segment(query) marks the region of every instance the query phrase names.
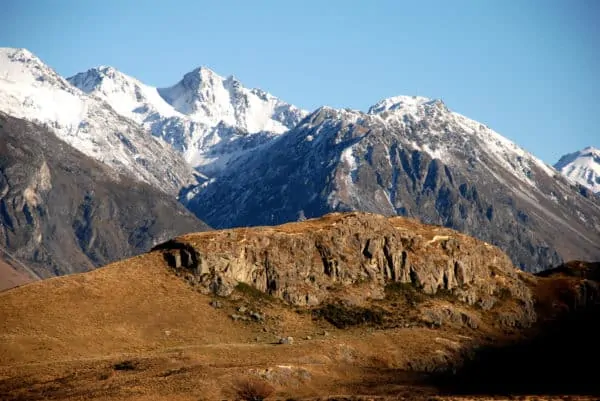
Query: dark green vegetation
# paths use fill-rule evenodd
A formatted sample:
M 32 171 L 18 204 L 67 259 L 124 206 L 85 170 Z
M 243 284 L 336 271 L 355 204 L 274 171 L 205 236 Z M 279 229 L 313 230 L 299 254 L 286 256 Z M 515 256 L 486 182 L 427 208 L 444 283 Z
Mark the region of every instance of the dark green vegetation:
M 382 325 L 384 318 L 384 313 L 382 310 L 360 307 L 356 306 L 352 307 L 345 306 L 341 304 L 327 304 L 323 307 L 313 310 L 313 316 L 317 318 L 322 318 L 339 329 L 343 329 L 351 326 L 366 325 Z
M 137 366 L 135 362 L 130 360 L 128 360 L 121 362 L 117 363 L 113 366 L 114 370 L 121 371 L 131 371 L 135 370 Z

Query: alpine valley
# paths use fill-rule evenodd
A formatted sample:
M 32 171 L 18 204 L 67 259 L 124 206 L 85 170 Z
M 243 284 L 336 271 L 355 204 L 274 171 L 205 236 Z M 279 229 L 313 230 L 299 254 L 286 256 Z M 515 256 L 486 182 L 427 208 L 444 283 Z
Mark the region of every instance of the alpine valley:
M 207 228 L 202 221 L 214 228 L 280 224 L 320 216 L 330 212 L 359 211 L 416 218 L 422 222 L 453 228 L 501 248 L 520 269 L 536 272 L 572 259 L 600 260 L 600 202 L 597 195 L 597 176 L 590 176 L 579 161 L 593 150 L 564 157 L 555 169 L 486 126 L 452 111 L 442 100 L 413 96 L 399 96 L 381 100 L 365 111 L 322 107 L 310 113 L 258 89 L 247 89 L 233 75 L 225 78 L 205 67 L 195 68 L 170 88 L 154 88 L 109 66 L 96 67 L 65 79 L 26 49 L 4 48 L 0 50 L 0 109 L 3 113 L 2 156 L 2 229 L 0 244 L 26 264 L 33 264 L 42 276 L 85 270 L 123 257 L 146 251 L 167 237 Z M 144 230 L 147 239 L 136 241 L 141 227 L 125 225 L 119 253 L 108 252 L 116 247 L 97 244 L 101 229 L 88 222 L 96 209 L 90 206 L 90 197 L 100 180 L 110 186 L 101 202 L 108 202 L 106 220 L 141 205 L 108 199 L 116 186 L 131 182 L 145 186 L 144 200 L 150 204 L 165 198 L 165 210 L 143 209 L 154 230 Z M 63 222 L 73 240 L 67 244 L 47 234 L 53 224 L 47 217 L 48 197 L 57 189 L 52 183 L 63 179 L 74 184 L 69 203 L 71 210 L 80 210 L 85 222 Z M 52 163 L 58 147 L 72 159 L 82 159 L 91 169 L 89 187 L 77 186 L 81 172 Z M 22 151 L 37 155 L 36 165 L 29 169 L 9 167 L 21 161 L 12 158 L 19 135 L 37 138 Z M 67 258 L 51 256 L 67 247 L 85 255 L 85 261 L 63 265 Z M 43 257 L 35 253 L 35 243 L 43 243 L 55 250 Z M 180 221 L 158 218 L 165 214 L 187 216 Z M 176 199 L 198 218 L 178 207 Z M 15 220 L 22 231 L 16 241 Z M 45 218 L 29 218 L 34 212 Z

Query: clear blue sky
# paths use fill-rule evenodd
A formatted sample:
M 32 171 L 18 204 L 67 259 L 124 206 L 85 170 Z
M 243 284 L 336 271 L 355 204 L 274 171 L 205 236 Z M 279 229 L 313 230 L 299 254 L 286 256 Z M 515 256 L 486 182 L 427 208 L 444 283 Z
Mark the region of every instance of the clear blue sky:
M 597 121 L 600 111 L 600 1 L 507 0 L 351 1 L 324 0 L 316 1 L 263 1 L 257 0 L 181 1 L 3 0 L 0 18 L 0 46 L 27 47 L 63 75 L 68 76 L 96 65 L 111 65 L 153 86 L 167 86 L 176 83 L 184 73 L 200 65 L 207 66 L 223 76 L 233 74 L 247 86 L 259 87 L 303 108 L 313 109 L 321 105 L 365 109 L 382 98 L 397 95 L 419 95 L 443 99 L 450 108 L 486 124 L 548 162 L 553 163 L 564 153 L 589 145 L 600 147 L 600 131 Z

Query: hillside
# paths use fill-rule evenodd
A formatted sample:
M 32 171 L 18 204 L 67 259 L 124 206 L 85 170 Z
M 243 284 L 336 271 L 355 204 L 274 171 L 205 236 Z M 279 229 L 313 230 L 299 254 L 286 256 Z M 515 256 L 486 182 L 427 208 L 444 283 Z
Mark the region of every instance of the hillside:
M 538 296 L 551 278 L 537 278 L 514 268 L 497 248 L 445 228 L 422 225 L 413 220 L 357 213 L 328 215 L 323 218 L 281 226 L 219 231 L 187 235 L 162 244 L 151 252 L 86 273 L 43 280 L 0 293 L 0 398 L 8 400 L 24 399 L 185 400 L 238 398 L 244 382 L 272 389 L 274 399 L 313 399 L 353 394 L 358 399 L 468 399 L 458 395 L 441 395 L 436 372 L 459 371 L 464 358 L 476 360 L 478 348 L 491 344 L 500 345 L 535 333 L 537 319 L 544 321 Z M 409 276 L 393 275 L 394 258 L 385 256 L 405 252 Z M 304 270 L 285 263 L 288 257 L 300 256 L 305 251 Z M 445 271 L 454 261 L 459 267 L 453 281 Z M 421 284 L 439 282 L 439 288 Z
M 173 197 L 151 186 L 117 173 L 109 167 L 96 161 L 73 148 L 42 126 L 0 113 L 0 245 L 42 277 L 85 271 L 127 257 L 147 251 L 153 246 L 175 235 L 209 228 L 183 208 Z

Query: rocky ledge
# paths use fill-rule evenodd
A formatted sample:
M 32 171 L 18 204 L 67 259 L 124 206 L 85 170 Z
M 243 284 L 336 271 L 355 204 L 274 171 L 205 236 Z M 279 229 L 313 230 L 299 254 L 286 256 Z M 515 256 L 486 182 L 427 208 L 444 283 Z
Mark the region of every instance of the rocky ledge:
M 153 250 L 162 252 L 170 267 L 203 293 L 229 296 L 240 282 L 250 285 L 259 290 L 297 306 L 317 306 L 333 297 L 331 290 L 360 287 L 365 298 L 380 299 L 384 297 L 386 285 L 396 282 L 409 284 L 425 294 L 434 295 L 441 292 L 458 302 L 489 310 L 509 299 L 517 304 L 515 320 L 524 323 L 532 322 L 535 318 L 532 296 L 526 281 L 529 275 L 515 268 L 506 254 L 492 245 L 443 227 L 423 225 L 411 219 L 356 212 L 352 213 L 333 213 L 320 218 L 270 227 L 241 228 L 190 234 L 179 237 L 158 246 Z

